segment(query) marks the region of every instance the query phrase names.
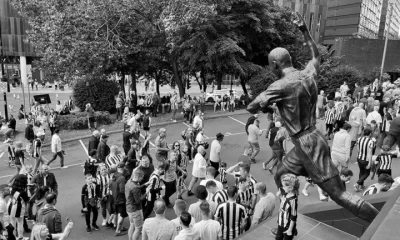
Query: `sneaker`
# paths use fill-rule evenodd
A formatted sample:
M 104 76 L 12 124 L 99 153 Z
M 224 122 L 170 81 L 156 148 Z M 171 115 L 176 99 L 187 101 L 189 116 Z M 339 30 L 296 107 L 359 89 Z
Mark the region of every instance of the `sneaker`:
M 357 183 L 353 185 L 356 192 L 359 192 L 361 190 L 359 185 Z
M 103 219 L 102 224 L 102 226 L 107 226 L 107 220 L 105 219 Z
M 320 197 L 320 201 L 328 202 L 328 197 L 327 197 L 323 196 L 325 197 Z
M 64 169 L 67 169 L 69 167 L 67 166 L 64 166 L 60 168 Z
M 264 170 L 266 170 L 266 163 L 264 161 L 262 164 Z
M 187 194 L 189 197 L 195 195 L 189 190 Z
M 124 232 L 128 231 L 128 229 L 124 227 L 121 227 L 121 230 L 119 231 Z
M 125 230 L 124 232 L 123 231 L 115 233 L 115 235 L 116 237 L 126 235 L 127 233 Z
M 350 180 L 349 180 L 344 183 L 348 184 L 350 183 Z
M 253 157 L 252 159 L 250 159 L 252 163 L 256 163 L 256 161 Z
M 108 228 L 113 228 L 114 226 L 114 224 L 112 223 L 108 223 L 107 221 L 106 226 Z
M 303 189 L 302 192 L 304 196 L 309 196 L 309 195 L 306 189 Z
M 278 228 L 275 228 L 271 229 L 271 234 L 274 236 L 276 236 L 278 230 L 276 229 Z
M 100 230 L 98 226 L 96 224 L 92 224 L 92 228 L 97 231 Z
M 89 234 L 90 233 L 92 232 L 90 227 L 87 227 L 86 230 Z

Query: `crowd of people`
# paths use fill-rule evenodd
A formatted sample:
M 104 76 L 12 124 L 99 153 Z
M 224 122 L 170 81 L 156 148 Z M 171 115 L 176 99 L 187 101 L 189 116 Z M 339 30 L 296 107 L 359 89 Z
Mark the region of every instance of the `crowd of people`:
M 302 191 L 299 180 L 294 174 L 283 174 L 280 180 L 282 186 L 276 195 L 268 192 L 265 184 L 256 180 L 251 174 L 251 166 L 257 163 L 257 156 L 260 150 L 259 138 L 265 134 L 273 153 L 271 158 L 261 164 L 274 175 L 274 169 L 293 146 L 291 139 L 276 110 L 268 117 L 273 121 L 267 130 L 261 130 L 258 112 L 249 118 L 245 128 L 248 143 L 237 163 L 230 166 L 222 161 L 221 146 L 225 136 L 219 132 L 210 144 L 204 138 L 204 125 L 203 112 L 200 105 L 189 115 L 190 126 L 181 133 L 182 138 L 167 143 L 167 129 L 160 128 L 154 144 L 154 152 L 150 153 L 150 139 L 151 115 L 155 108 L 126 105 L 123 95 L 116 97 L 117 109 L 120 104 L 119 119 L 125 123 L 122 146 L 108 145 L 108 135 L 104 129 L 98 131 L 95 119 L 90 119 L 94 111 L 90 104 L 86 105 L 89 121 L 89 129 L 94 130 L 87 147 L 88 157 L 84 165 L 83 173 L 85 180 L 81 189 L 81 211 L 85 218 L 87 233 L 105 228 L 115 229 L 115 236 L 128 235 L 128 239 L 196 239 L 234 239 L 271 216 L 275 209 L 275 197 L 280 198 L 277 228 L 272 230 L 277 239 L 292 239 L 297 233 L 296 227 L 299 190 L 305 196 L 309 196 L 308 188 L 315 184 L 308 177 Z M 349 87 L 344 82 L 334 99 L 328 99 L 322 90 L 318 97 L 316 117 L 325 123 L 318 126 L 319 130 L 325 133 L 327 139 L 332 140 L 331 157 L 334 164 L 338 169 L 344 188 L 355 174 L 348 168 L 356 145 L 356 157 L 359 168 L 358 180 L 354 186 L 355 191 L 363 191 L 363 195 L 370 195 L 394 189 L 400 184 L 400 178 L 393 179 L 391 170 L 392 160 L 399 156 L 398 137 L 400 129 L 399 104 L 399 94 L 395 85 L 387 83 L 361 88 L 357 84 L 353 94 L 348 94 Z M 11 138 L 7 139 L 10 161 L 16 166 L 17 172 L 2 189 L 0 196 L 0 210 L 3 235 L 8 235 L 8 239 L 22 238 L 24 232 L 31 232 L 32 239 L 63 239 L 67 237 L 73 225 L 71 221 L 63 231 L 61 217 L 55 206 L 57 202 L 58 186 L 55 175 L 50 171 L 49 164 L 58 157 L 63 167 L 63 152 L 57 126 L 48 124 L 52 134 L 52 145 L 53 159 L 49 160 L 42 157 L 43 136 L 38 131 L 28 132 L 32 137 L 27 150 L 19 140 L 14 144 Z M 28 128 L 33 128 L 34 122 L 40 122 L 42 127 L 49 118 L 40 110 L 32 109 L 26 120 Z M 177 218 L 170 220 L 165 217 L 166 208 L 173 208 Z M 370 175 L 378 181 L 367 188 L 363 183 Z M 328 195 L 317 186 L 321 201 L 328 201 Z M 177 110 L 170 104 L 160 104 L 165 112 Z M 34 165 L 26 164 L 25 153 L 36 159 Z M 31 231 L 26 222 L 32 219 L 36 222 Z M 187 201 L 194 196 L 198 201 L 188 206 Z M 235 180 L 232 184 L 227 181 L 227 175 L 232 175 Z M 177 197 L 173 205 L 170 199 L 175 193 Z M 128 217 L 129 229 L 123 226 Z M 188 95 L 182 102 L 191 101 Z M 98 227 L 99 211 L 102 219 Z M 187 171 L 192 164 L 192 172 Z M 52 109 L 49 115 L 54 114 Z

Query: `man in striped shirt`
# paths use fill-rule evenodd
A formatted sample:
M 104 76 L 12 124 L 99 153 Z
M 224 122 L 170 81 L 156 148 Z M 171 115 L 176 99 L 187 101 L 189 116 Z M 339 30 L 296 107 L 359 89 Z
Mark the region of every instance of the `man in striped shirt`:
M 238 188 L 235 186 L 230 186 L 227 191 L 229 199 L 228 202 L 223 203 L 219 205 L 214 216 L 216 220 L 220 221 L 222 228 L 223 240 L 229 240 L 234 239 L 242 234 L 246 223 L 247 216 L 245 207 L 241 205 L 236 203 Z
M 108 173 L 108 171 L 104 164 L 100 166 L 100 171 L 97 175 L 97 184 L 99 187 L 99 193 L 100 193 L 99 197 L 101 209 L 101 213 L 103 218 L 102 226 L 113 227 L 114 211 L 111 201 L 111 193 L 109 185 L 110 185 L 110 177 Z M 109 218 L 107 221 L 107 211 L 109 214 Z
M 166 167 L 166 164 L 163 163 L 158 165 L 157 166 L 154 171 L 151 175 L 149 181 L 150 182 L 143 184 L 149 188 L 149 193 L 146 198 L 146 203 L 144 207 L 143 213 L 144 219 L 148 218 L 151 214 L 153 210 L 155 201 L 160 198 L 160 194 L 161 186 L 160 176 L 163 175 Z
M 326 130 L 327 130 L 326 135 L 328 140 L 330 140 L 330 135 L 331 135 L 333 131 L 333 127 L 335 122 L 335 109 L 329 104 L 327 105 L 328 109 L 325 114 L 325 118 Z
M 392 177 L 390 175 L 383 173 L 384 174 L 380 174 L 378 178 L 378 183 L 376 183 L 368 187 L 366 191 L 363 194 L 363 196 L 372 195 L 382 192 L 388 191 L 391 187 L 394 181 Z
M 372 132 L 370 128 L 365 128 L 363 134 L 364 132 L 364 136 L 359 138 L 357 143 L 358 147 L 358 151 L 357 160 L 359 167 L 360 171 L 359 175 L 359 179 L 355 185 L 354 186 L 354 187 L 357 192 L 362 190 L 365 189 L 364 182 L 368 177 L 370 174 L 370 170 L 372 161 L 372 157 L 373 151 L 375 147 L 375 143 L 373 139 L 371 137 Z
M 254 190 L 256 182 L 258 181 L 250 174 L 250 164 L 240 162 L 226 170 L 226 174 L 227 173 L 234 176 L 235 178 L 236 186 L 239 187 L 239 178 L 243 176 L 247 179 L 249 190 L 250 188 L 251 194 L 253 194 L 254 195 L 252 201 L 249 214 L 251 214 L 254 209 L 257 199 L 257 195 Z M 234 170 L 238 167 L 239 167 L 239 171 L 238 172 L 234 172 Z
M 239 178 L 239 186 L 237 202 L 238 203 L 242 205 L 248 210 L 251 208 L 252 192 L 248 185 L 247 178 L 242 176 L 242 177 Z
M 123 157 L 121 154 L 121 151 L 120 151 L 118 146 L 114 145 L 110 147 L 110 154 L 106 157 L 105 162 L 105 163 L 109 170 L 111 168 L 116 168 L 121 161 L 122 163 Z
M 387 145 L 383 145 L 381 149 L 382 150 L 381 154 L 377 156 L 375 163 L 375 164 L 379 164 L 378 171 L 377 169 L 377 174 L 378 176 L 382 174 L 383 173 L 385 173 L 391 176 L 392 171 L 391 168 L 392 163 L 392 159 L 395 158 L 399 157 L 399 147 L 397 147 L 397 149 L 390 152 L 390 147 Z

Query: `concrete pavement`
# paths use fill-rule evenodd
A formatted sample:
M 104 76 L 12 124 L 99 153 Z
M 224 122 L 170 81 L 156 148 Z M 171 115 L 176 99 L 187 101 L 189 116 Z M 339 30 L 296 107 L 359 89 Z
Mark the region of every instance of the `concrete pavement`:
M 115 238 L 112 230 L 103 228 L 90 234 L 86 234 L 84 217 L 80 212 L 81 208 L 80 197 L 80 192 L 84 182 L 84 178 L 81 166 L 86 158 L 85 154 L 79 143 L 66 146 L 66 150 L 67 154 L 65 158 L 66 165 L 70 166 L 66 169 L 53 169 L 59 184 L 60 194 L 56 208 L 61 212 L 63 221 L 65 226 L 65 220 L 68 216 L 75 224 L 71 234 L 70 239 L 105 239 L 109 240 L 118 239 L 126 239 L 126 236 Z M 247 137 L 244 129 L 244 125 L 250 115 L 243 115 L 205 120 L 205 133 L 210 143 L 214 138 L 216 133 L 220 132 L 226 135 L 222 144 L 222 159 L 230 166 L 234 165 L 243 151 L 243 147 L 247 144 Z M 268 145 L 268 139 L 263 135 L 260 139 L 261 150 L 257 158 L 257 163 L 252 166 L 251 174 L 259 181 L 263 181 L 267 186 L 267 190 L 275 194 L 277 190 L 272 176 L 269 172 L 262 169 L 261 162 L 267 159 L 271 156 L 271 151 Z M 167 140 L 170 145 L 176 140 L 181 140 L 181 133 L 187 126 L 183 123 L 170 125 L 167 128 Z M 313 203 L 319 202 L 317 191 L 315 187 L 309 189 L 310 196 L 306 197 L 302 195 L 299 198 L 299 207 Z M 358 166 L 354 164 L 355 158 L 353 153 L 353 158 L 349 168 L 353 170 L 355 175 L 347 187 L 349 191 L 353 192 L 352 186 L 357 179 L 358 172 Z M 0 172 L 0 182 L 4 183 L 10 178 L 5 176 L 13 173 L 14 169 L 9 169 L 4 162 L 2 170 Z M 122 134 L 110 135 L 109 146 L 116 144 L 122 146 Z M 400 175 L 400 162 L 395 160 L 393 164 L 393 177 Z M 183 198 L 190 204 L 196 201 L 194 196 L 189 198 L 184 193 Z M 166 215 L 168 219 L 173 219 L 175 216 L 172 209 L 168 209 Z M 157 127 L 150 130 L 152 135 L 151 144 L 154 140 L 157 135 Z M 260 118 L 261 124 L 261 128 L 265 129 L 266 118 L 263 114 Z M 45 150 L 44 157 L 49 158 L 52 154 Z M 57 159 L 51 166 L 53 168 L 59 166 Z M 301 189 L 304 185 L 304 178 L 300 178 L 301 182 Z M 228 181 L 232 184 L 233 178 L 228 176 Z M 279 208 L 279 200 L 277 199 L 276 212 Z M 366 183 L 367 186 L 373 183 L 370 179 Z M 97 222 L 99 226 L 102 220 L 100 216 Z M 191 172 L 192 164 L 189 164 L 189 172 Z M 173 203 L 175 200 L 175 194 L 171 198 Z M 125 219 L 125 227 L 128 227 L 128 223 Z M 189 184 L 190 176 L 185 183 Z M 269 234 L 266 228 L 264 234 Z M 85 143 L 87 146 L 87 139 Z

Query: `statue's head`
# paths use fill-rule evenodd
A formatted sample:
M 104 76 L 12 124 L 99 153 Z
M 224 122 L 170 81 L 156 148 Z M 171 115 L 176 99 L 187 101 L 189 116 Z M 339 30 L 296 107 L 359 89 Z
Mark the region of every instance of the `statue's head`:
M 288 51 L 284 48 L 282 48 L 278 47 L 278 48 L 273 49 L 270 53 L 268 57 L 269 63 L 269 65 L 274 74 L 279 78 L 281 78 L 283 74 L 283 69 L 288 68 L 293 66 L 291 57 Z

